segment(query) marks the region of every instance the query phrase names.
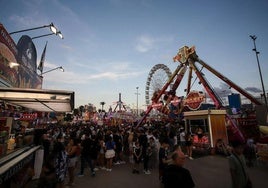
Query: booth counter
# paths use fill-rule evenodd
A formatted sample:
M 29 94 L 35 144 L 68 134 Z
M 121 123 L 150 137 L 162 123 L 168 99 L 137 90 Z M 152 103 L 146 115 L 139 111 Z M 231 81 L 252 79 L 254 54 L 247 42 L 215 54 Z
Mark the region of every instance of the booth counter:
M 0 159 L 0 187 L 22 187 L 29 181 L 30 181 L 35 174 L 35 168 L 37 168 L 35 161 L 35 159 L 37 152 L 41 149 L 40 146 L 29 146 L 17 150 L 5 156 Z M 40 165 L 42 165 L 42 161 L 40 161 Z

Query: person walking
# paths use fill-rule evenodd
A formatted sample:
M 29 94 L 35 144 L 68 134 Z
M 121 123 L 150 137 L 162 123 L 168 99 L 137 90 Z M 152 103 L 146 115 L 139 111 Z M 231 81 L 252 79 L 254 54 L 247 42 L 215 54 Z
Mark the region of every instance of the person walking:
M 69 183 L 68 181 L 67 186 L 73 186 L 74 184 L 74 180 L 75 176 L 74 173 L 77 162 L 77 154 L 79 150 L 78 149 L 78 143 L 77 139 L 72 137 L 72 138 L 69 139 L 69 142 L 66 149 L 68 158 L 68 167 Z
M 178 188 L 176 187 L 185 188 L 191 188 L 195 187 L 195 184 L 192 178 L 191 174 L 189 170 L 183 167 L 186 157 L 182 151 L 178 150 L 176 151 L 171 154 L 172 163 L 168 165 L 166 169 L 164 171 L 163 180 L 164 188 Z
M 111 172 L 112 171 L 112 167 L 113 159 L 115 156 L 115 148 L 116 148 L 114 140 L 113 142 L 113 138 L 112 136 L 108 136 L 108 140 L 105 145 L 106 146 L 106 150 L 105 154 L 106 162 L 107 167 L 106 170 Z
M 78 177 L 83 177 L 84 175 L 84 169 L 87 162 L 91 171 L 91 176 L 94 177 L 95 175 L 95 173 L 92 160 L 91 159 L 91 148 L 92 144 L 93 144 L 91 139 L 89 137 L 89 133 L 85 134 L 85 138 L 82 140 L 81 145 L 81 159 L 80 174 L 79 172 Z
M 60 188 L 64 187 L 64 180 L 66 175 L 67 169 L 67 164 L 66 166 L 67 160 L 67 156 L 64 145 L 62 144 L 63 140 L 62 135 L 59 135 L 56 139 L 52 152 L 47 154 L 48 155 L 46 159 L 44 162 L 40 176 L 37 186 L 39 188 L 56 188 L 56 187 Z
M 113 139 L 115 143 L 116 147 L 115 152 L 116 152 L 115 157 L 115 164 L 124 164 L 123 153 L 123 139 L 122 132 L 118 130 L 116 130 L 118 131 L 114 134 Z
M 156 167 L 158 156 L 157 157 L 158 151 L 158 150 L 156 142 L 154 137 L 150 137 L 149 140 L 149 144 L 148 148 L 149 148 L 148 152 L 149 158 L 149 165 L 148 163 L 149 169 L 154 169 Z
M 162 179 L 163 177 L 164 171 L 168 163 L 168 152 L 169 146 L 168 142 L 169 142 L 167 138 L 162 141 L 161 140 L 161 145 L 159 151 L 159 175 L 159 179 L 162 183 Z
M 134 162 L 133 157 L 133 153 L 134 139 L 134 135 L 133 131 L 130 130 L 130 131 L 128 135 L 128 143 L 129 149 L 128 147 L 129 153 L 128 152 L 129 157 L 129 161 L 132 165 Z
M 98 157 L 97 162 L 98 160 L 98 165 L 101 167 L 99 168 L 103 170 L 107 169 L 105 167 L 105 143 L 103 135 L 102 137 L 101 135 L 98 139 L 99 145 L 100 147 L 99 148 Z
M 193 138 L 190 132 L 189 131 L 186 135 L 185 140 L 186 138 L 186 144 L 185 142 L 186 147 L 186 151 L 187 155 L 185 156 L 189 157 L 190 160 L 193 160 L 192 156 L 193 142 Z
M 235 188 L 252 188 L 252 184 L 247 171 L 246 166 L 246 162 L 245 158 L 243 154 L 244 146 L 244 144 L 238 141 L 235 141 L 232 143 L 233 151 L 230 157 L 228 158 L 231 176 L 232 182 L 232 187 Z
M 186 150 L 186 134 L 184 128 L 181 128 L 180 130 L 179 137 L 180 139 L 179 144 L 181 148 L 181 149 L 184 153 Z
M 133 153 L 134 163 L 132 173 L 135 174 L 135 173 L 139 174 L 140 165 L 142 158 L 142 147 L 139 142 L 138 139 L 135 143 L 134 147 L 133 148 Z
M 146 135 L 144 130 L 143 129 L 138 139 L 142 149 L 142 154 L 141 159 L 143 162 L 143 172 L 148 175 L 152 173 L 150 171 L 149 168 L 149 155 L 151 151 L 150 150 L 149 146 L 148 139 L 147 135 Z

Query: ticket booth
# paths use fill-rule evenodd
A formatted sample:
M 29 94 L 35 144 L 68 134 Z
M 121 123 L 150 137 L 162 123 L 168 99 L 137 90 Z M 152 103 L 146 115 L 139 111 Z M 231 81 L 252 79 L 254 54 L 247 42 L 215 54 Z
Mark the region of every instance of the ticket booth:
M 192 134 L 194 150 L 197 150 L 205 152 L 212 152 L 215 147 L 217 142 L 221 140 L 226 144 L 228 144 L 228 138 L 226 124 L 225 122 L 226 110 L 202 110 L 198 111 L 194 111 L 184 112 L 185 125 L 185 129 L 187 132 Z

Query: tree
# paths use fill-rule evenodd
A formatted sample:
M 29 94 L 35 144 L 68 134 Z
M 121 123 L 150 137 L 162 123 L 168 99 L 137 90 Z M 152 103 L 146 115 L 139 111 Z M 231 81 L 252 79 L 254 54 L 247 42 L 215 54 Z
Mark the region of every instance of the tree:
M 82 104 L 80 107 L 79 105 L 80 114 L 82 114 L 84 112 L 85 108 Z
M 103 112 L 103 106 L 107 103 L 103 102 L 100 102 L 100 104 L 102 107 L 101 111 Z

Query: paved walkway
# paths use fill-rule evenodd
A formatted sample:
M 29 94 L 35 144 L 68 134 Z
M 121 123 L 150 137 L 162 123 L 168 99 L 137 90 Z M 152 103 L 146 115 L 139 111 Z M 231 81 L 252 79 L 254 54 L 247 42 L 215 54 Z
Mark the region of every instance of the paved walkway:
M 113 166 L 112 172 L 109 172 L 102 170 L 97 171 L 96 176 L 91 178 L 89 171 L 90 170 L 86 170 L 85 176 L 81 177 L 75 177 L 75 183 L 74 188 L 90 188 L 88 187 L 100 188 L 161 188 L 158 178 L 158 170 L 156 169 L 152 171 L 152 174 L 148 175 L 142 174 L 132 174 L 130 164 L 122 164 Z M 228 162 L 227 158 L 219 156 L 208 156 L 192 160 L 187 159 L 185 166 L 187 168 L 191 171 L 196 187 L 201 188 L 226 188 L 231 187 L 231 179 L 229 171 Z M 267 186 L 268 174 L 268 164 L 260 164 L 257 166 L 249 169 L 250 176 L 252 180 L 254 188 L 262 188 Z

